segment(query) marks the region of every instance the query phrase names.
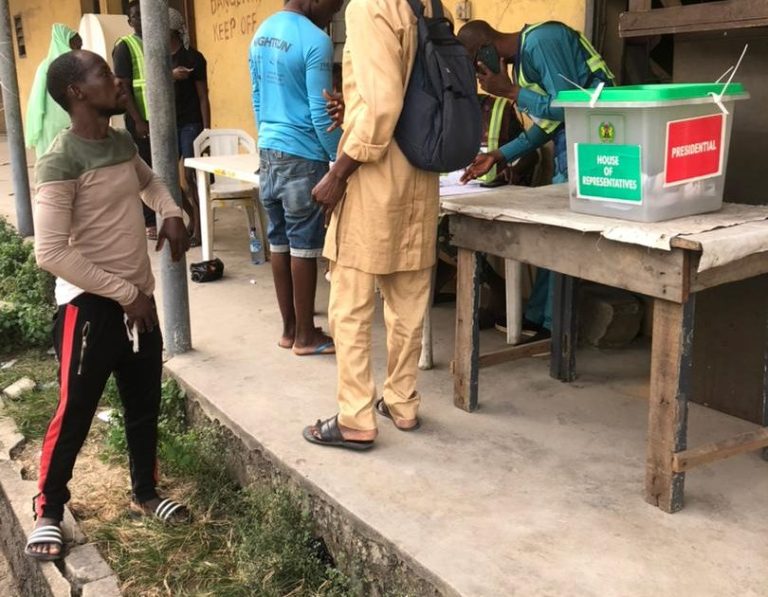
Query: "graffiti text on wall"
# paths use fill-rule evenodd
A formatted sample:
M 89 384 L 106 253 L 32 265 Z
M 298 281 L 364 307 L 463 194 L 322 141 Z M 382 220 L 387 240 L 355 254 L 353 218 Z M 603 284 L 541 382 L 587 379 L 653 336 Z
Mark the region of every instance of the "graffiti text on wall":
M 231 14 L 242 7 L 260 4 L 261 0 L 211 0 L 211 15 L 219 18 L 212 24 L 214 41 L 221 42 L 233 39 L 237 37 L 253 35 L 259 23 L 256 11 L 245 14 Z

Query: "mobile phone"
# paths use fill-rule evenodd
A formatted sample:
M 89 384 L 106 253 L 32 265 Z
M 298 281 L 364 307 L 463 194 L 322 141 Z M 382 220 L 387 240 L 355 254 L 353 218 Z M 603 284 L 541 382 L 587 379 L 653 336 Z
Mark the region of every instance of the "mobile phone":
M 498 74 L 500 71 L 500 58 L 496 49 L 493 45 L 489 44 L 480 47 L 477 54 L 477 60 L 483 64 L 492 72 Z

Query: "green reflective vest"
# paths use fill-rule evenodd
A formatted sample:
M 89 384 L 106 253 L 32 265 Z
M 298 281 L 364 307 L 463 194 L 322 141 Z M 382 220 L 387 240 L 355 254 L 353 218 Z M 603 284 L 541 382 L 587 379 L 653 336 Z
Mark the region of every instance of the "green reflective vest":
M 496 97 L 494 102 L 491 114 L 487 137 L 487 152 L 491 152 L 498 149 L 503 118 L 504 110 L 509 101 L 507 98 Z M 487 173 L 479 178 L 483 183 L 491 183 L 497 178 L 497 168 L 495 164 Z
M 607 81 L 613 80 L 614 76 L 605 61 L 595 49 L 589 40 L 580 32 L 571 29 L 579 38 L 581 44 L 588 56 L 586 63 L 590 70 L 593 74 L 602 71 Z M 529 81 L 525 76 L 520 57 L 523 46 L 528 33 L 538 27 L 546 24 L 553 23 L 553 21 L 547 21 L 528 26 L 523 29 L 520 38 L 518 54 L 518 62 L 516 71 L 517 83 L 521 88 L 528 89 L 540 95 L 549 95 L 537 83 Z M 548 134 L 552 133 L 560 126 L 561 122 L 536 117 L 532 115 L 528 114 L 531 119 Z
M 138 110 L 144 119 L 148 121 L 148 106 L 146 89 L 145 65 L 142 39 L 134 35 L 130 35 L 119 38 L 118 42 L 124 42 L 127 46 L 131 55 L 132 67 L 132 84 L 134 100 Z

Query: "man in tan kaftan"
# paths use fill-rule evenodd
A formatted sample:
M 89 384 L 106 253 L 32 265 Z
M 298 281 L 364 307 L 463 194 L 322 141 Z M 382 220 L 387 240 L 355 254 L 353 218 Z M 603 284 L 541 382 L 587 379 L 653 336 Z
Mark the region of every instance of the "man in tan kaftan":
M 305 429 L 304 438 L 315 443 L 358 449 L 370 448 L 377 432 L 376 410 L 392 419 L 398 428 L 410 431 L 418 426 L 417 414 L 420 401 L 416 381 L 423 316 L 429 300 L 431 269 L 435 261 L 438 208 L 438 174 L 416 169 L 407 161 L 393 137 L 417 49 L 416 19 L 407 0 L 352 0 L 346 12 L 347 38 L 343 60 L 343 91 L 346 110 L 338 160 L 329 173 L 314 189 L 313 196 L 331 217 L 323 255 L 331 261 L 330 327 L 337 347 L 339 415 Z M 374 313 L 376 284 L 382 292 L 387 333 L 387 376 L 383 389 L 383 401 L 378 402 L 371 360 L 371 326 Z

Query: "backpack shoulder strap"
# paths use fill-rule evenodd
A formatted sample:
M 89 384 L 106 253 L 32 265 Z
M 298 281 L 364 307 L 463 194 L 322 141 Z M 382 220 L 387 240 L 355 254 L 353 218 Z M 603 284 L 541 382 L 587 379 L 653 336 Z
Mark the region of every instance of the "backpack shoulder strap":
M 432 14 L 431 18 L 435 19 L 439 19 L 444 17 L 443 8 L 441 0 L 431 0 L 432 10 Z
M 432 12 L 431 18 L 436 19 L 440 19 L 444 17 L 443 6 L 441 0 L 431 0 Z M 424 17 L 424 7 L 420 0 L 407 0 L 417 18 L 421 18 Z
M 420 0 L 407 0 L 409 4 L 417 19 L 424 17 L 424 8 Z

